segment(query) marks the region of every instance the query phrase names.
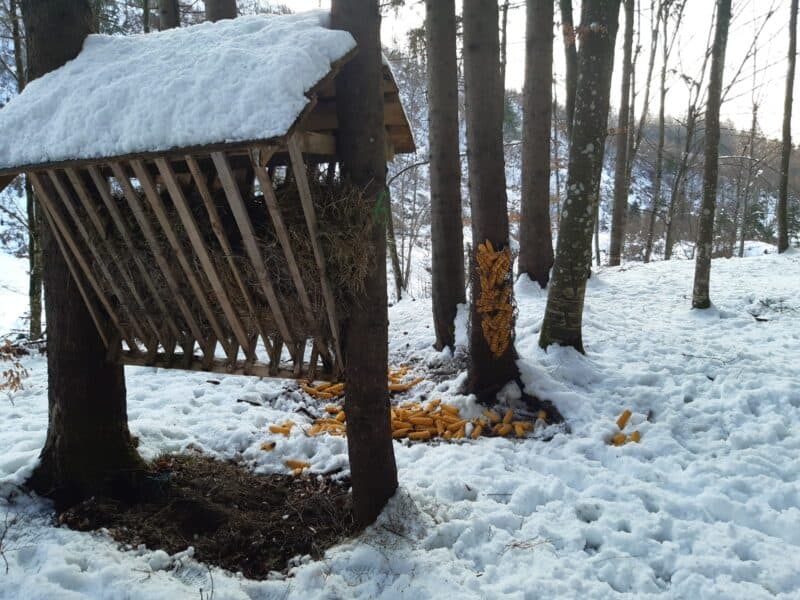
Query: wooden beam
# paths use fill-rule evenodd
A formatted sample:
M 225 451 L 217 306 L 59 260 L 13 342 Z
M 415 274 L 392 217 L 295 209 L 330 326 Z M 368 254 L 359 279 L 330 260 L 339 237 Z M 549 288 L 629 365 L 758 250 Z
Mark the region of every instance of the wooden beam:
M 0 193 L 9 185 L 14 181 L 18 174 L 14 173 L 8 174 L 0 175 Z
M 145 266 L 141 258 L 137 253 L 127 225 L 117 205 L 116 200 L 112 197 L 107 179 L 101 173 L 97 167 L 91 166 L 87 169 L 102 200 L 127 248 L 148 291 L 153 298 L 164 320 L 174 339 L 171 343 L 163 331 L 159 337 L 162 344 L 165 348 L 183 335 L 172 318 L 171 312 L 167 309 L 150 275 L 149 269 Z
M 291 243 L 274 190 L 273 184 L 266 169 L 254 159 L 253 166 L 263 194 L 267 208 L 289 269 L 290 275 L 297 291 L 300 301 L 304 316 L 308 324 L 310 330 L 316 332 L 316 324 L 310 299 L 301 275 Z M 314 339 L 320 353 L 324 356 L 329 356 L 328 351 L 322 339 L 315 335 Z
M 212 229 L 226 258 L 226 262 L 244 300 L 252 322 L 258 330 L 269 353 L 271 346 L 268 334 L 258 313 L 249 288 L 241 274 L 240 270 L 234 259 L 234 253 L 211 194 L 209 190 L 203 173 L 197 160 L 193 157 L 186 155 L 185 160 L 194 180 L 194 184 L 202 199 L 209 217 Z M 255 342 L 251 349 L 255 353 Z
M 67 267 L 85 304 L 90 316 L 107 351 L 110 350 L 109 334 L 106 332 L 99 314 L 98 314 L 90 297 L 87 293 L 80 279 L 78 270 L 75 266 L 69 254 L 65 244 L 44 202 L 41 202 L 42 213 L 43 213 L 54 238 L 67 265 Z M 36 175 L 29 173 L 28 176 L 37 190 L 42 189 L 41 185 L 36 182 Z
M 205 290 L 198 280 L 175 233 L 175 223 L 171 222 L 149 171 L 141 161 L 135 160 L 130 163 L 143 189 L 150 206 L 185 276 L 188 281 L 194 295 L 200 305 L 202 311 L 212 330 L 228 356 L 233 359 L 231 344 L 219 322 L 206 296 Z M 209 352 L 213 353 L 214 349 L 209 347 Z
M 290 333 L 261 252 L 256 242 L 253 226 L 232 173 L 226 157 L 223 153 L 216 152 L 211 155 L 215 165 L 228 201 L 232 211 L 250 259 L 255 269 L 256 274 L 280 333 L 284 340 L 290 341 L 294 338 Z
M 145 213 L 144 208 L 121 165 L 117 163 L 110 163 L 114 175 L 122 189 L 127 202 L 134 216 L 142 231 L 159 268 L 162 272 L 175 301 L 194 338 L 200 342 L 202 347 L 206 348 L 206 342 L 203 333 L 196 320 L 193 313 L 182 294 L 176 280 L 170 264 L 162 252 L 156 238 L 155 233 Z M 185 336 L 177 335 L 179 340 Z
M 316 215 L 311 194 L 305 166 L 297 137 L 293 135 L 288 139 L 288 148 L 306 222 L 308 229 L 316 263 L 318 268 L 323 297 L 327 312 L 336 354 L 336 368 L 343 370 L 339 328 L 334 297 L 327 276 L 324 253 L 320 242 Z
M 230 299 L 227 291 L 208 252 L 196 222 L 190 210 L 184 194 L 177 181 L 169 162 L 165 159 L 157 159 L 156 164 L 169 192 L 185 230 L 222 309 L 232 329 L 237 342 L 246 352 L 250 351 L 248 336 Z M 235 351 L 230 359 L 235 360 Z
M 307 132 L 295 134 L 301 136 L 299 143 L 303 153 L 318 155 L 328 157 L 332 157 L 336 156 L 336 141 L 334 136 L 327 134 Z

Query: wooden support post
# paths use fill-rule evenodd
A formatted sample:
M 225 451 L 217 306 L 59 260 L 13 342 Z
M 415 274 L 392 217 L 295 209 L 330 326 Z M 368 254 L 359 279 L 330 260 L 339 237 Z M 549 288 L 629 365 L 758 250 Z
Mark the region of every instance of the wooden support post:
M 154 336 L 151 340 L 147 340 L 140 332 L 136 333 L 143 339 L 150 353 L 156 353 L 159 342 L 164 336 L 155 323 L 146 308 L 144 301 L 140 295 L 136 286 L 127 270 L 122 267 L 123 262 L 114 244 L 111 243 L 106 235 L 105 227 L 99 215 L 81 174 L 72 168 L 66 168 L 65 171 L 82 205 L 94 227 L 97 237 L 101 239 L 105 251 L 111 263 L 117 265 L 117 270 L 124 282 L 129 293 L 133 298 L 138 308 L 136 316 L 143 316 Z
M 286 227 L 282 217 L 272 182 L 266 169 L 253 157 L 252 163 L 264 197 L 270 217 L 283 252 L 293 282 L 298 293 L 302 309 L 310 330 L 316 332 L 317 328 L 310 299 L 303 281 L 300 272 Z M 323 356 L 328 356 L 328 350 L 320 336 L 314 335 L 314 341 Z
M 337 372 L 343 371 L 339 329 L 335 303 L 326 272 L 324 255 L 319 238 L 316 215 L 307 178 L 303 159 L 296 135 L 291 135 L 287 141 L 290 158 L 300 197 L 306 222 L 308 228 L 316 263 L 318 267 L 323 296 L 329 321 L 336 354 L 336 363 L 334 367 Z
M 143 162 L 134 159 L 130 164 L 144 191 L 150 206 L 184 274 L 201 309 L 213 332 L 229 357 L 231 357 L 231 348 L 230 341 L 220 324 L 214 311 L 208 301 L 205 290 L 198 280 L 184 252 L 175 232 L 175 223 L 170 222 L 168 215 L 150 174 Z M 209 351 L 213 354 L 213 347 L 209 344 Z
M 255 235 L 251 221 L 232 173 L 226 156 L 220 152 L 215 152 L 211 155 L 228 201 L 241 234 L 249 257 L 254 267 L 262 289 L 265 295 L 271 311 L 283 339 L 289 343 L 293 340 L 284 317 L 281 307 L 270 278 L 262 255 L 255 240 Z
M 72 260 L 56 226 L 47 208 L 46 204 L 42 202 L 41 207 L 51 232 L 64 258 L 73 280 L 97 329 L 99 335 L 107 350 L 111 350 L 110 343 L 110 337 L 102 323 L 100 316 L 95 308 L 91 299 L 80 280 L 78 271 Z M 28 173 L 27 175 L 36 189 L 38 194 L 42 187 L 33 173 Z
M 183 192 L 176 179 L 175 174 L 167 160 L 162 158 L 155 161 L 191 243 L 221 307 L 232 329 L 237 342 L 248 354 L 250 350 L 247 334 L 229 297 L 226 289 L 209 254 L 199 229 L 189 207 Z M 231 346 L 232 354 L 231 361 L 236 362 L 237 351 Z
M 111 163 L 112 172 L 123 190 L 124 195 L 141 229 L 157 263 L 164 276 L 174 300 L 177 304 L 182 315 L 194 338 L 200 342 L 203 348 L 208 347 L 203 334 L 198 324 L 191 309 L 181 293 L 169 262 L 163 254 L 156 239 L 155 234 L 136 192 L 133 188 L 122 166 L 118 163 Z M 178 334 L 177 340 L 181 341 L 186 334 Z
M 94 276 L 88 264 L 82 255 L 75 241 L 53 199 L 39 178 L 39 174 L 31 173 L 30 177 L 41 203 L 45 206 L 62 239 L 72 253 L 74 258 L 112 322 L 122 337 L 133 351 L 139 351 L 135 341 L 122 326 L 121 321 L 116 311 L 106 297 L 104 292 Z
M 182 335 L 160 295 L 151 277 L 148 269 L 137 252 L 127 225 L 110 191 L 108 182 L 96 166 L 89 166 L 87 169 L 102 200 L 109 214 L 133 259 L 139 274 L 146 286 L 148 291 L 153 298 L 172 337 L 170 342 L 170 337 L 162 333 L 160 340 L 166 351 L 170 354 L 170 347 L 174 348 L 175 341 Z

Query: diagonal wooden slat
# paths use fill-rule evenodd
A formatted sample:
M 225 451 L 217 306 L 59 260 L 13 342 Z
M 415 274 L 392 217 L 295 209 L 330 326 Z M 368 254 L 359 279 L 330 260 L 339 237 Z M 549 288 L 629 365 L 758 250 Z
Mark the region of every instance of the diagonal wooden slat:
M 158 222 L 192 290 L 194 296 L 200 305 L 201 309 L 213 332 L 229 357 L 235 359 L 232 355 L 230 343 L 214 312 L 207 299 L 205 290 L 198 280 L 174 231 L 174 223 L 170 222 L 168 215 L 150 174 L 142 161 L 134 160 L 130 164 L 140 183 L 151 208 L 156 216 Z M 213 353 L 213 348 L 210 348 L 209 352 Z
M 211 155 L 227 198 L 243 240 L 249 257 L 255 269 L 257 276 L 281 335 L 284 340 L 293 340 L 291 336 L 278 299 L 267 270 L 265 262 L 256 242 L 253 226 L 230 168 L 227 158 L 223 153 L 216 152 Z
M 162 344 L 168 353 L 170 347 L 174 346 L 174 341 L 183 336 L 182 335 L 160 295 L 151 277 L 148 269 L 136 252 L 131 233 L 110 191 L 108 182 L 96 166 L 89 166 L 87 169 L 102 200 L 119 234 L 122 238 L 137 268 L 139 274 L 161 313 L 161 317 L 172 335 L 172 341 L 162 332 L 159 337 Z
M 67 265 L 67 267 L 77 288 L 94 323 L 106 349 L 110 349 L 109 339 L 109 334 L 106 332 L 101 319 L 95 308 L 93 303 L 80 280 L 79 273 L 71 258 L 64 242 L 47 208 L 46 204 L 42 202 L 41 207 L 51 232 Z M 37 181 L 36 175 L 28 172 L 28 176 L 37 192 L 43 188 Z
M 303 281 L 300 272 L 286 227 L 278 204 L 273 185 L 266 168 L 254 157 L 252 163 L 257 178 L 260 184 L 267 208 L 289 269 L 290 274 L 298 294 L 305 319 L 312 330 L 316 330 L 316 324 L 310 299 Z M 329 357 L 329 353 L 321 336 L 315 335 L 313 339 L 318 350 L 324 357 Z
M 302 206 L 312 245 L 320 279 L 321 287 L 336 352 L 336 367 L 339 371 L 343 370 L 339 327 L 335 303 L 331 287 L 327 276 L 324 255 L 319 237 L 316 215 L 302 155 L 296 135 L 291 135 L 287 141 L 290 160 L 301 200 Z
M 207 348 L 207 344 L 192 311 L 181 292 L 171 266 L 161 250 L 153 229 L 144 210 L 143 206 L 131 184 L 126 173 L 119 163 L 110 163 L 112 171 L 122 189 L 127 202 L 139 226 L 162 273 L 184 319 L 195 339 L 199 341 L 203 348 Z M 182 341 L 183 336 L 179 334 L 178 339 Z
M 31 181 L 36 186 L 36 190 L 41 202 L 45 205 L 63 240 L 72 253 L 74 258 L 112 322 L 122 337 L 133 351 L 139 351 L 133 338 L 122 324 L 117 312 L 110 303 L 81 252 L 53 198 L 50 196 L 49 192 L 37 174 L 31 174 Z
M 197 224 L 190 210 L 184 194 L 176 179 L 174 171 L 166 159 L 156 159 L 156 164 L 170 194 L 179 216 L 202 267 L 208 279 L 238 343 L 247 353 L 251 352 L 247 334 L 233 305 L 226 289 L 209 254 Z M 230 359 L 236 361 L 236 354 L 234 350 Z

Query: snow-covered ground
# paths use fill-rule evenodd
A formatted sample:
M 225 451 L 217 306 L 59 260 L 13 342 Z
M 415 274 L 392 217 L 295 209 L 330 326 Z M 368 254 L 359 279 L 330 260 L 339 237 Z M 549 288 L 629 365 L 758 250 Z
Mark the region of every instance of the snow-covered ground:
M 360 536 L 329 550 L 322 561 L 300 561 L 288 577 L 259 582 L 199 565 L 188 555 L 173 557 L 144 549 L 122 550 L 106 535 L 80 533 L 53 526 L 47 503 L 23 496 L 6 511 L 19 518 L 2 543 L 10 567 L 5 575 L 0 560 L 0 598 L 119 598 L 164 599 L 208 597 L 213 572 L 214 600 L 256 598 L 599 598 L 659 595 L 668 598 L 800 598 L 800 375 L 800 254 L 794 253 L 714 261 L 712 275 L 713 308 L 702 312 L 689 310 L 693 261 L 632 264 L 595 273 L 589 283 L 585 319 L 586 357 L 564 349 L 539 350 L 536 342 L 546 297 L 527 281 L 517 285 L 519 365 L 529 391 L 554 401 L 568 419 L 573 433 L 556 435 L 552 441 L 490 439 L 438 445 L 395 443 L 401 489 L 377 524 Z M 305 458 L 318 473 L 346 465 L 346 444 L 341 438 L 307 437 L 297 428 L 270 453 L 259 450 L 269 424 L 290 418 L 301 424 L 308 420 L 293 410 L 306 400 L 289 383 L 223 376 L 219 385 L 207 384 L 208 375 L 134 368 L 128 370 L 130 424 L 145 456 L 193 447 L 224 458 L 240 457 L 259 471 L 283 471 L 284 458 Z M 37 357 L 26 362 L 32 375 L 12 404 L 0 398 L 0 485 L 5 495 L 31 471 L 45 434 L 47 419 L 45 362 Z M 417 373 L 434 369 L 447 358 L 429 349 L 433 335 L 428 301 L 407 299 L 390 308 L 392 363 L 419 359 Z M 453 380 L 416 386 L 410 396 L 438 397 L 475 411 L 472 401 L 454 392 L 464 374 Z M 629 429 L 642 431 L 642 443 L 608 446 L 615 419 L 626 407 L 634 411 Z M 236 400 L 268 401 L 263 407 Z

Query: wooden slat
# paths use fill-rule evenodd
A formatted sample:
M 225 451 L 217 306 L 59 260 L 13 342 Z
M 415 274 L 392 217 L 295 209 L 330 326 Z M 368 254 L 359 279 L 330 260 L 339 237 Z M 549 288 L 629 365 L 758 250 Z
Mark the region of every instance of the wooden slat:
M 91 166 L 87 169 L 102 200 L 119 234 L 122 238 L 137 268 L 139 275 L 143 280 L 148 291 L 155 301 L 164 322 L 172 335 L 172 340 L 162 332 L 160 336 L 160 342 L 167 349 L 174 346 L 175 341 L 182 335 L 160 295 L 150 275 L 149 270 L 138 255 L 126 222 L 117 206 L 116 201 L 111 195 L 108 182 L 97 167 Z
M 260 184 L 267 208 L 284 255 L 293 282 L 297 290 L 303 312 L 309 327 L 313 332 L 317 329 L 311 302 L 301 275 L 275 193 L 273 185 L 266 169 L 254 159 L 253 165 L 256 176 Z M 328 351 L 320 337 L 314 336 L 318 349 L 324 356 L 328 355 Z
M 88 264 L 79 249 L 68 227 L 64 218 L 58 209 L 55 202 L 39 178 L 38 174 L 31 174 L 31 180 L 37 187 L 37 193 L 40 200 L 47 208 L 66 245 L 72 253 L 77 263 L 115 327 L 132 350 L 138 349 L 134 340 L 122 326 L 121 321 L 115 309 L 110 303 Z M 52 173 L 49 174 L 52 180 Z
M 109 336 L 106 332 L 101 319 L 95 308 L 93 303 L 80 280 L 78 271 L 72 260 L 57 228 L 47 208 L 46 204 L 42 201 L 41 208 L 53 236 L 67 265 L 68 269 L 83 300 L 93 322 L 103 343 L 107 350 L 110 350 Z M 36 181 L 36 175 L 29 173 L 28 176 L 36 189 L 39 190 L 43 187 Z
M 137 319 L 138 313 L 130 307 L 127 300 L 128 294 L 123 293 L 111 273 L 106 261 L 110 259 L 111 263 L 117 264 L 119 273 L 125 282 L 130 293 L 143 309 L 140 298 L 133 282 L 121 266 L 121 262 L 109 243 L 103 236 L 104 230 L 88 196 L 88 192 L 79 176 L 71 169 L 67 169 L 67 176 L 71 183 L 72 187 L 90 218 L 103 244 L 106 256 L 102 256 L 100 251 L 90 236 L 86 226 L 81 219 L 72 203 L 71 195 L 64 185 L 60 177 L 54 172 L 50 172 L 50 177 L 55 186 L 86 245 L 92 253 L 104 276 L 108 281 L 120 305 L 126 312 L 136 335 L 143 341 L 148 350 L 153 350 L 153 344 L 157 345 L 157 341 L 143 331 Z M 154 332 L 158 338 L 158 331 Z
M 174 223 L 171 223 L 153 180 L 148 170 L 141 161 L 131 161 L 131 166 L 139 181 L 160 226 L 197 300 L 214 334 L 222 345 L 227 355 L 231 358 L 231 348 L 230 343 L 213 310 L 209 303 L 204 289 L 198 280 L 192 268 L 174 231 Z
M 245 351 L 249 353 L 249 342 L 247 334 L 229 297 L 226 289 L 209 254 L 196 222 L 190 210 L 184 194 L 177 181 L 169 162 L 164 159 L 157 159 L 156 164 L 169 192 L 185 230 L 209 281 L 219 303 L 232 329 L 238 343 Z M 232 360 L 236 360 L 236 352 L 233 352 Z
M 312 132 L 294 134 L 301 136 L 300 144 L 303 152 L 310 154 L 319 155 L 327 157 L 332 157 L 336 156 L 336 142 L 334 136 L 329 134 L 316 133 Z
M 228 201 L 245 245 L 246 250 L 253 265 L 275 321 L 284 340 L 291 341 L 292 337 L 290 333 L 263 258 L 256 242 L 253 226 L 230 168 L 226 156 L 222 153 L 212 153 L 212 157 Z
M 334 297 L 329 282 L 326 271 L 324 254 L 319 238 L 317 220 L 304 163 L 297 138 L 293 135 L 288 141 L 288 148 L 291 159 L 292 167 L 296 181 L 313 249 L 319 277 L 336 353 L 337 368 L 342 369 L 341 356 L 340 335 Z
M 162 272 L 175 301 L 193 336 L 205 349 L 206 345 L 203 334 L 196 320 L 192 311 L 183 296 L 179 288 L 170 264 L 161 250 L 152 227 L 136 192 L 133 188 L 123 168 L 117 163 L 111 163 L 111 167 L 115 177 L 122 189 L 128 204 L 142 231 L 159 268 Z M 182 335 L 177 335 L 178 340 L 181 341 Z
M 195 185 L 204 203 L 212 228 L 225 256 L 228 267 L 235 280 L 244 300 L 251 319 L 260 333 L 268 350 L 271 346 L 268 335 L 256 308 L 249 287 L 245 282 L 239 268 L 234 259 L 234 253 L 211 194 L 206 183 L 205 177 L 196 159 L 187 155 L 185 161 L 194 180 Z

